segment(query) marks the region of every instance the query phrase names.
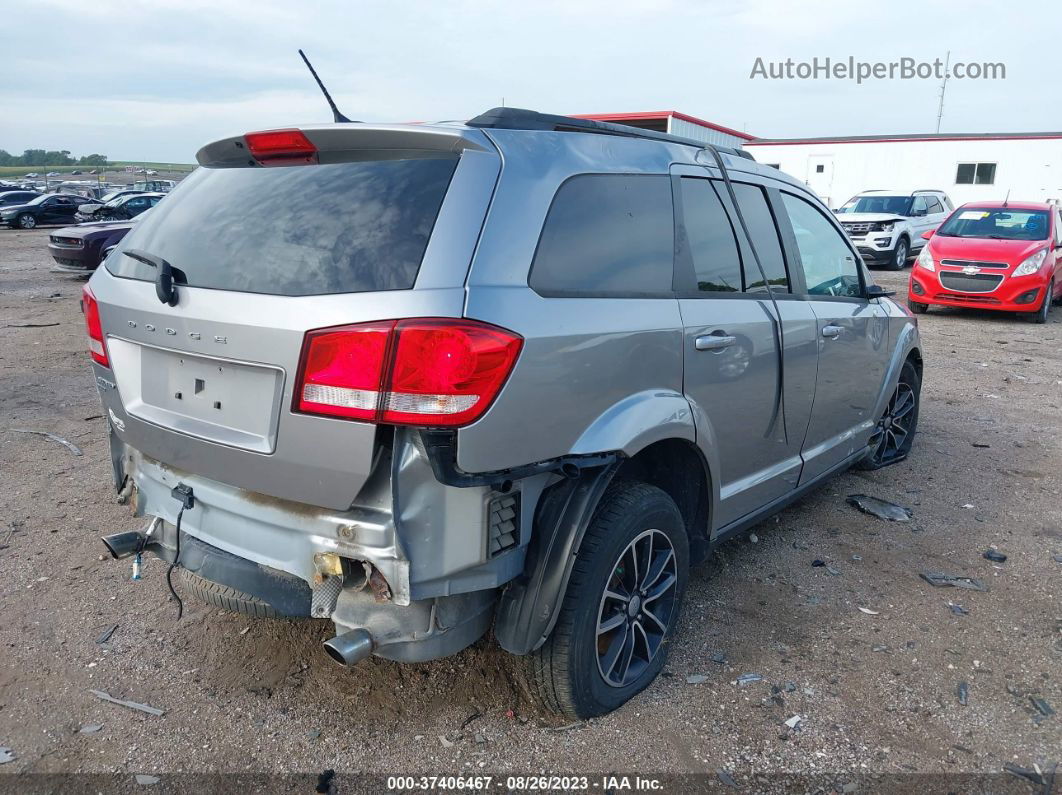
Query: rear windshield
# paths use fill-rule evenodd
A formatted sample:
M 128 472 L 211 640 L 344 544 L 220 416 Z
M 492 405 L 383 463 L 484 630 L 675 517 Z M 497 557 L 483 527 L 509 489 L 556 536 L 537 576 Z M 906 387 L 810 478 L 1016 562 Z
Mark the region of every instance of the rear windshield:
M 952 237 L 1001 239 L 1008 240 L 1042 240 L 1047 238 L 1049 226 L 1047 211 L 1021 211 L 1001 208 L 983 208 L 961 209 L 948 218 L 938 229 L 935 234 Z
M 457 155 L 383 159 L 324 165 L 263 168 L 200 168 L 186 179 L 124 238 L 120 250 L 137 249 L 163 259 L 181 272 L 176 281 L 198 287 L 292 296 L 405 289 L 412 289 L 436 218 L 457 163 Z M 111 256 L 106 267 L 116 276 L 154 281 L 156 269 L 129 257 Z

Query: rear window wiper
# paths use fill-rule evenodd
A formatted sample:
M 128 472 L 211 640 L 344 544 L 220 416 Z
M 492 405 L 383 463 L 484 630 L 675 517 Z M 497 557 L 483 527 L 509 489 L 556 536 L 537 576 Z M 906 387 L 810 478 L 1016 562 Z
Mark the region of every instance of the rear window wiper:
M 155 280 L 156 294 L 161 302 L 170 306 L 176 306 L 178 302 L 177 292 L 175 286 L 176 282 L 187 283 L 187 278 L 183 271 L 170 265 L 168 261 L 156 255 L 136 249 L 128 249 L 123 252 L 126 256 L 148 265 L 156 268 L 158 272 Z

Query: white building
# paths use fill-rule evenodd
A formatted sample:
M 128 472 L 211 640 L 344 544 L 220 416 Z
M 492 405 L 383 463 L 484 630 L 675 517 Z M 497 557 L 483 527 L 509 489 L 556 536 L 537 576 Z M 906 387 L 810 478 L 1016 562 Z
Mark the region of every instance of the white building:
M 807 139 L 755 139 L 742 144 L 759 162 L 775 166 L 809 185 L 831 207 L 838 207 L 859 191 L 877 189 L 905 192 L 918 189 L 937 189 L 945 191 L 956 205 L 974 200 L 1001 200 L 1009 193 L 1012 200 L 1043 201 L 1062 199 L 1062 132 L 1049 133 L 947 134 L 836 137 Z
M 739 148 L 756 139 L 753 135 L 673 110 L 625 113 L 573 115 L 578 118 L 616 123 L 677 135 L 712 144 Z

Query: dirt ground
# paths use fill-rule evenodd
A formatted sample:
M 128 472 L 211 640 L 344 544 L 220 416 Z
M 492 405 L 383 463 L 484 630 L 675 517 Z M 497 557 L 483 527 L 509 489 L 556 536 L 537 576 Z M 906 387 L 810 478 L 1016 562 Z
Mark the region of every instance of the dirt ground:
M 78 300 L 83 281 L 50 272 L 45 230 L 0 232 L 0 744 L 15 753 L 0 773 L 99 773 L 163 775 L 183 772 L 313 774 L 335 768 L 337 789 L 354 773 L 706 773 L 717 785 L 729 772 L 744 788 L 755 774 L 821 774 L 839 791 L 853 791 L 869 775 L 999 773 L 1006 762 L 1046 770 L 1062 757 L 1062 714 L 1041 715 L 1033 698 L 1062 712 L 1062 313 L 1042 327 L 1003 313 L 935 310 L 920 319 L 926 360 L 920 431 L 910 460 L 875 473 L 848 473 L 721 549 L 693 574 L 683 617 L 664 676 L 639 697 L 612 715 L 574 726 L 544 714 L 521 692 L 508 657 L 485 639 L 451 660 L 405 666 L 373 659 L 348 672 L 332 663 L 320 649 L 331 623 L 248 620 L 189 601 L 179 623 L 158 560 L 147 561 L 142 582 L 130 581 L 130 562 L 104 559 L 100 535 L 143 525 L 114 500 L 103 418 L 90 372 Z M 915 515 L 910 523 L 885 523 L 844 503 L 855 492 L 907 505 Z M 924 569 L 982 578 L 988 592 L 932 587 L 918 576 Z M 99 700 L 91 689 L 165 710 L 160 718 Z M 877 272 L 879 283 L 903 290 L 907 274 Z M 76 444 L 83 456 L 44 436 L 11 430 L 46 431 Z M 997 786 L 1040 791 L 1022 779 L 1000 776 Z M 994 545 L 1008 558 L 993 565 L 981 553 Z M 744 687 L 736 682 L 746 672 L 764 677 Z

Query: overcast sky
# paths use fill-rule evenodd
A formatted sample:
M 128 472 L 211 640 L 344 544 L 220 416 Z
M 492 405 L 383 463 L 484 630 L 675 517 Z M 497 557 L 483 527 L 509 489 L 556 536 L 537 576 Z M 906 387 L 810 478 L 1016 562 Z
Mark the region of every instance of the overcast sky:
M 986 0 L 891 2 L 748 0 L 535 0 L 494 4 L 480 0 L 388 1 L 292 0 L 34 0 L 9 4 L 0 27 L 0 53 L 6 66 L 0 85 L 0 148 L 19 154 L 26 148 L 69 149 L 76 155 L 99 152 L 116 159 L 192 162 L 199 146 L 212 139 L 250 130 L 330 120 L 330 113 L 295 51 L 303 46 L 343 110 L 349 117 L 373 122 L 467 118 L 500 103 L 558 113 L 595 113 L 675 109 L 764 137 L 933 132 L 940 81 L 752 80 L 749 75 L 757 57 L 772 61 L 824 58 L 891 61 L 905 56 L 929 62 L 951 50 L 953 60 L 1004 62 L 1005 81 L 949 81 L 942 132 L 1062 130 L 1062 3 Z

